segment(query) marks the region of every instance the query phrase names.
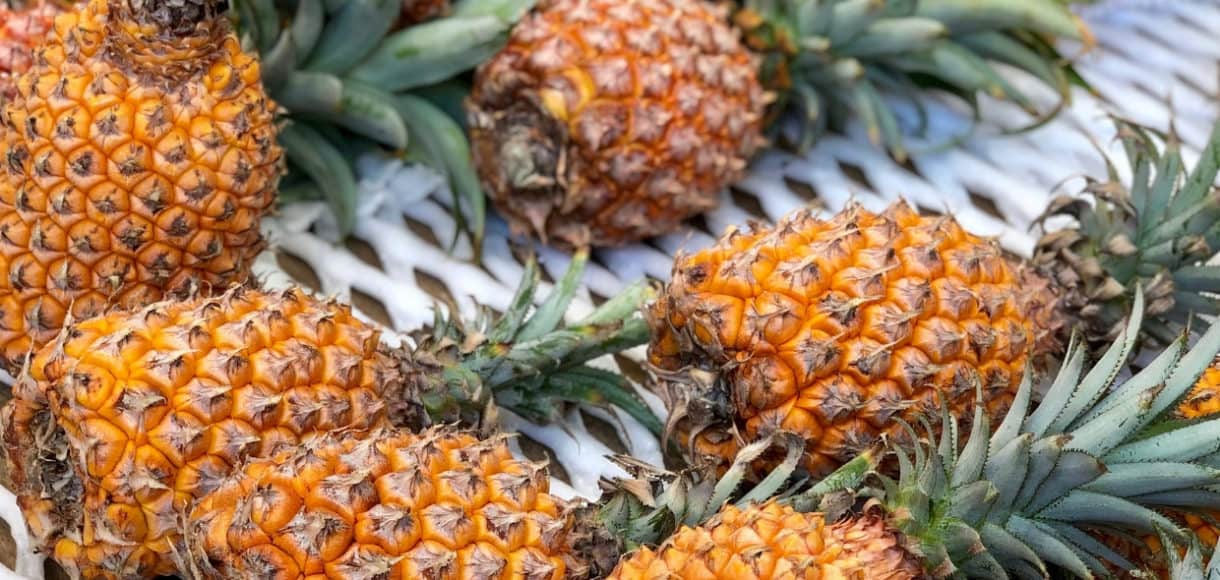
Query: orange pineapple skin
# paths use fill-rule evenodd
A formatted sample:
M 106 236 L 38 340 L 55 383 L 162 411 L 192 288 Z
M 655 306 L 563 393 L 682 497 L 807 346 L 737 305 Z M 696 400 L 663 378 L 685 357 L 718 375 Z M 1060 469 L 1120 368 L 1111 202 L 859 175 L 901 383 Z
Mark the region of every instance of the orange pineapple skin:
M 1198 380 L 1195 385 L 1179 405 L 1176 411 L 1180 418 L 1193 420 L 1208 418 L 1220 413 L 1220 359 L 1216 360 L 1204 373 Z
M 198 290 L 223 289 L 248 278 L 251 261 L 264 246 L 258 223 L 273 202 L 282 164 L 273 105 L 262 88 L 258 60 L 244 53 L 223 14 L 187 33 L 174 36 L 135 19 L 125 0 L 92 0 L 81 8 L 61 15 L 34 58 L 34 66 L 17 81 L 17 94 L 0 110 L 0 153 L 5 162 L 0 169 L 0 270 L 7 274 L 0 278 L 0 362 L 14 370 L 29 353 L 51 340 L 69 316 L 78 320 L 97 315 L 112 306 L 136 308 L 169 296 L 182 297 Z
M 64 10 L 58 3 L 48 2 L 36 2 L 22 8 L 14 9 L 7 6 L 0 6 L 0 100 L 13 97 L 15 90 L 13 75 L 24 73 L 32 66 L 34 49 L 42 42 L 44 36 L 51 30 L 56 16 Z
M 904 547 L 902 536 L 877 515 L 863 515 L 828 525 L 821 513 L 798 513 L 790 507 L 772 502 L 740 508 L 729 504 L 711 522 L 695 528 L 683 527 L 656 550 L 644 548 L 624 558 L 608 580 L 756 580 L 785 579 L 902 580 L 925 578 L 917 557 Z
M 555 580 L 580 576 L 568 543 L 573 521 L 564 503 L 548 494 L 548 480 L 544 467 L 515 460 L 503 439 L 481 440 L 469 434 L 433 429 L 418 435 L 387 431 L 368 436 L 336 435 L 251 463 L 199 503 L 191 515 L 191 555 L 204 578 L 268 578 L 283 579 L 330 578 L 335 580 L 500 578 Z
M 996 243 L 968 234 L 951 218 L 921 216 L 903 201 L 877 214 L 855 204 L 825 220 L 810 210 L 797 211 L 774 226 L 730 230 L 714 247 L 677 258 L 671 281 L 647 313 L 654 333 L 648 356 L 667 389 L 671 413 L 688 416 L 687 433 L 731 433 L 749 441 L 781 429 L 798 434 L 807 441 L 806 467 L 816 475 L 825 474 L 876 443 L 883 436 L 902 436 L 899 418 L 915 425 L 921 413 L 937 416 L 942 396 L 958 419 L 971 419 L 977 383 L 992 418 L 1009 408 L 1038 336 L 1037 320 L 1053 296 L 1023 291 L 1021 268 L 1004 257 Z M 711 372 L 717 378 L 709 387 L 676 377 L 694 368 Z M 697 412 L 707 401 L 725 401 L 711 412 Z M 695 449 L 715 449 L 704 441 Z
M 727 21 L 727 7 L 700 0 L 547 0 L 515 26 L 507 46 L 477 71 L 474 89 L 467 104 L 474 160 L 487 193 L 517 233 L 531 233 L 560 246 L 614 246 L 673 231 L 682 220 L 715 207 L 724 188 L 741 177 L 749 159 L 763 143 L 761 128 L 767 96 L 757 78 L 756 60 Z
M 374 329 L 354 318 L 348 306 L 311 299 L 296 289 L 276 294 L 238 289 L 219 297 L 160 303 L 132 313 L 112 313 L 67 327 L 58 340 L 39 351 L 2 413 L 4 447 L 20 505 L 37 545 L 70 571 L 84 578 L 146 578 L 178 572 L 172 553 L 183 553 L 180 516 L 200 497 L 213 490 L 248 457 L 268 456 L 338 428 L 361 432 L 382 424 L 388 412 L 383 396 L 400 383 L 396 364 L 385 352 Z

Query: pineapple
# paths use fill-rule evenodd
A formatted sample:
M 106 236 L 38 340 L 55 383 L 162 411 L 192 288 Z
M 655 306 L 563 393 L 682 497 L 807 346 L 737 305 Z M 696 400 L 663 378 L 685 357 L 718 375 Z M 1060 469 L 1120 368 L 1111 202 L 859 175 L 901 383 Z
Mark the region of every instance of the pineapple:
M 317 439 L 300 448 L 286 450 L 273 457 L 248 463 L 192 509 L 187 529 L 189 561 L 182 566 L 199 578 L 427 578 L 518 578 L 559 580 L 583 575 L 582 564 L 574 550 L 573 511 L 548 493 L 548 480 L 544 467 L 515 460 L 502 437 L 483 441 L 469 434 L 433 429 L 417 435 L 389 431 L 358 437 L 351 432 Z
M 33 51 L 52 27 L 56 15 L 64 10 L 57 2 L 39 1 L 27 6 L 15 8 L 7 5 L 0 5 L 0 99 L 13 97 L 15 91 L 12 76 L 21 74 L 30 68 L 33 62 Z
M 291 121 L 279 137 L 288 158 L 289 171 L 281 197 L 286 202 L 305 199 L 328 201 L 342 235 L 356 228 L 357 178 L 350 163 L 362 153 L 379 151 L 426 164 L 449 176 L 454 216 L 460 229 L 470 235 L 475 254 L 480 250 L 487 204 L 470 161 L 469 148 L 458 110 L 466 91 L 462 75 L 502 47 L 509 27 L 532 6 L 533 0 L 465 0 L 452 6 L 447 0 L 363 0 L 347 2 L 235 2 L 243 42 L 263 57 L 263 78 L 269 91 Z
M 671 231 L 683 220 L 716 206 L 721 191 L 738 179 L 784 110 L 793 110 L 803 131 L 798 144 L 804 147 L 848 110 L 866 122 L 870 137 L 901 159 L 905 156 L 896 117 L 878 95 L 881 88 L 909 90 L 922 83 L 944 87 L 972 102 L 976 92 L 989 92 L 1032 108 L 1027 98 L 1003 80 L 990 60 L 1025 68 L 1067 96 L 1068 80 L 1061 60 L 1043 36 L 1081 37 L 1080 24 L 1058 0 L 989 1 L 943 0 L 889 0 L 840 2 L 747 0 L 737 3 L 690 0 L 547 0 L 514 28 L 507 47 L 479 68 L 467 108 L 475 162 L 486 191 L 515 229 L 563 246 L 616 246 Z
M 1205 294 L 1220 291 L 1220 269 L 1200 264 L 1220 245 L 1220 230 L 1211 227 L 1220 215 L 1220 203 L 1208 194 L 1220 161 L 1220 125 L 1199 166 L 1184 179 L 1175 141 L 1160 155 L 1140 129 L 1123 124 L 1137 181 L 1129 189 L 1116 182 L 1090 184 L 1096 206 L 1079 199 L 1058 202 L 1051 210 L 1072 213 L 1080 225 L 1043 236 L 1032 262 L 1018 262 L 1004 255 L 996 243 L 967 233 L 949 216 L 923 216 L 901 200 L 879 214 L 855 205 L 824 219 L 811 210 L 799 210 L 772 227 L 757 225 L 731 230 L 713 247 L 676 258 L 672 279 L 648 313 L 654 331 L 648 354 L 671 412 L 671 427 L 686 446 L 726 461 L 738 444 L 777 431 L 792 431 L 808 441 L 808 469 L 824 474 L 908 423 L 944 403 L 960 418 L 968 415 L 980 385 L 990 417 L 999 417 L 1011 403 L 1026 365 L 1062 355 L 1067 331 L 1077 327 L 1092 346 L 1116 339 L 1137 287 L 1149 295 L 1144 336 L 1150 341 L 1169 341 L 1192 313 L 1217 314 L 1217 304 Z
M 660 578 L 984 578 L 1111 577 L 1111 566 L 1133 572 L 1137 566 L 1089 533 L 1163 533 L 1174 542 L 1185 542 L 1191 535 L 1157 511 L 1161 509 L 1201 510 L 1215 504 L 1214 482 L 1220 475 L 1215 453 L 1220 419 L 1185 425 L 1161 422 L 1186 393 L 1220 347 L 1220 326 L 1213 326 L 1189 352 L 1183 335 L 1143 370 L 1121 384 L 1113 384 L 1138 336 L 1139 307 L 1119 340 L 1088 370 L 1080 342 L 1073 349 L 1040 404 L 1031 410 L 1032 374 L 1026 375 L 1008 412 L 994 429 L 985 405 L 976 405 L 968 436 L 959 447 L 958 422 L 945 411 L 943 433 L 938 439 L 927 424 L 928 438 L 913 449 L 895 448 L 899 467 L 897 478 L 869 472 L 878 456 L 867 452 L 809 490 L 760 504 L 747 497 L 709 521 L 691 520 L 656 547 L 645 547 L 624 558 L 611 579 Z M 770 480 L 793 473 L 790 466 L 769 476 Z
M 13 371 L 28 354 L 52 339 L 69 317 L 84 320 L 114 305 L 133 309 L 159 300 L 246 281 L 253 258 L 264 246 L 258 222 L 273 201 L 281 169 L 272 104 L 262 89 L 257 58 L 243 52 L 221 11 L 227 3 L 220 0 L 192 0 L 170 3 L 129 0 L 92 0 L 78 10 L 64 13 L 35 54 L 33 67 L 18 79 L 16 96 L 4 102 L 0 116 L 0 153 L 6 161 L 0 173 L 0 269 L 8 274 L 0 279 L 0 364 Z
M 530 314 L 536 280 L 531 269 L 509 311 L 502 318 L 484 317 L 471 327 L 443 320 L 411 350 L 383 346 L 378 331 L 354 318 L 349 306 L 312 299 L 296 289 L 277 293 L 237 289 L 217 297 L 161 302 L 131 313 L 113 312 L 71 325 L 33 358 L 2 415 L 4 445 L 15 489 L 35 543 L 75 575 L 87 578 L 146 578 L 178 571 L 173 554 L 183 554 L 180 515 L 248 457 L 267 457 L 339 430 L 362 433 L 392 424 L 414 428 L 460 421 L 477 424 L 493 401 L 530 419 L 543 420 L 562 412 L 564 402 L 613 403 L 660 428 L 643 403 L 598 370 L 580 366 L 584 361 L 646 342 L 647 325 L 634 314 L 647 294 L 632 290 L 602 305 L 588 320 L 568 327 L 557 324 L 578 284 L 581 259 L 534 314 Z

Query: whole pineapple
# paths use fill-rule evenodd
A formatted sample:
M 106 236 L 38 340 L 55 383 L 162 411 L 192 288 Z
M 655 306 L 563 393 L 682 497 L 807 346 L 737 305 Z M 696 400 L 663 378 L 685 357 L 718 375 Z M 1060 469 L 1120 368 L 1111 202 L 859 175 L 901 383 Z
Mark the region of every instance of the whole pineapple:
M 377 330 L 355 318 L 347 305 L 312 298 L 295 289 L 277 293 L 237 288 L 221 296 L 161 302 L 133 312 L 113 312 L 70 325 L 30 361 L 0 419 L 7 461 L 19 503 L 37 546 L 77 576 L 88 578 L 146 578 L 179 572 L 174 554 L 183 554 L 181 514 L 249 457 L 266 457 L 338 430 L 360 433 L 392 423 L 416 429 L 431 423 L 479 423 L 492 401 L 538 422 L 564 412 L 564 402 L 613 403 L 660 429 L 641 401 L 582 362 L 646 342 L 647 326 L 636 314 L 647 294 L 637 287 L 605 303 L 585 321 L 563 326 L 560 319 L 578 285 L 583 262 L 580 256 L 546 301 L 533 310 L 537 273 L 532 261 L 511 309 L 502 316 L 485 316 L 470 326 L 443 318 L 409 350 L 385 346 Z M 574 382 L 599 377 L 600 388 L 573 389 Z
M 804 493 L 783 493 L 783 499 L 761 503 L 752 493 L 711 520 L 677 518 L 684 526 L 655 547 L 647 546 L 624 558 L 610 579 L 863 578 L 1111 578 L 1114 571 L 1134 572 L 1139 566 L 1094 537 L 1092 533 L 1155 534 L 1160 530 L 1175 542 L 1187 541 L 1192 532 L 1159 513 L 1162 509 L 1203 510 L 1214 504 L 1213 484 L 1220 475 L 1215 452 L 1220 419 L 1186 425 L 1164 422 L 1220 347 L 1220 326 L 1213 326 L 1189 352 L 1182 336 L 1137 375 L 1119 384 L 1112 384 L 1136 339 L 1140 317 L 1137 311 L 1121 340 L 1103 354 L 1094 368 L 1085 367 L 1083 348 L 1074 348 L 1040 404 L 1031 408 L 1033 381 L 1027 374 L 1010 409 L 994 427 L 984 405 L 976 405 L 968 434 L 959 445 L 959 422 L 945 411 L 943 433 L 938 437 L 931 432 L 916 447 L 892 446 L 899 466 L 896 478 L 870 472 L 880 454 L 864 453 Z M 758 485 L 778 484 L 794 472 L 787 463 Z
M 1061 59 L 1039 36 L 1079 37 L 1078 22 L 1058 0 L 1027 0 L 1021 3 L 881 0 L 873 2 L 749 1 L 735 3 L 694 0 L 545 0 L 514 28 L 506 48 L 479 68 L 467 107 L 474 159 L 486 191 L 513 228 L 563 246 L 613 246 L 672 231 L 683 220 L 716 206 L 721 192 L 739 178 L 784 109 L 795 110 L 804 146 L 848 110 L 866 122 L 871 138 L 904 157 L 897 120 L 878 94 L 882 82 L 913 89 L 924 76 L 969 100 L 979 91 L 1009 97 L 1028 107 L 1029 101 L 992 69 L 989 59 L 1025 68 L 1066 95 L 1067 82 Z
M 12 97 L 15 93 L 14 75 L 19 75 L 29 69 L 33 63 L 33 51 L 53 26 L 56 15 L 65 9 L 57 2 L 40 0 L 25 6 L 13 7 L 6 4 L 0 6 L 0 100 Z
M 87 319 L 114 305 L 129 308 L 247 280 L 251 261 L 263 246 L 258 223 L 273 201 L 282 164 L 272 103 L 263 91 L 257 58 L 243 52 L 223 13 L 223 0 L 196 0 L 168 3 L 133 0 L 94 0 L 62 16 L 35 54 L 33 67 L 17 81 L 17 95 L 3 103 L 0 153 L 6 162 L 0 173 L 0 270 L 7 273 L 0 282 L 0 362 L 14 370 L 28 353 L 51 340 L 68 318 Z
M 1079 328 L 1086 341 L 1095 346 L 1117 338 L 1136 287 L 1148 294 L 1145 339 L 1168 341 L 1193 313 L 1212 314 L 1218 309 L 1207 295 L 1220 289 L 1220 270 L 1201 264 L 1220 243 L 1220 230 L 1211 227 L 1220 215 L 1220 202 L 1209 194 L 1220 157 L 1220 126 L 1198 167 L 1184 179 L 1175 142 L 1161 154 L 1138 128 L 1122 124 L 1137 178 L 1130 190 L 1116 182 L 1090 184 L 1096 205 L 1079 198 L 1058 202 L 1052 210 L 1073 214 L 1081 225 L 1044 236 L 1031 263 L 1012 260 L 993 242 L 965 232 L 951 216 L 923 216 L 901 200 L 878 214 L 856 205 L 825 218 L 810 210 L 797 211 L 775 225 L 731 229 L 713 247 L 676 258 L 672 279 L 648 313 L 654 331 L 648 354 L 671 412 L 671 426 L 684 445 L 725 463 L 739 445 L 777 431 L 794 432 L 808 441 L 808 468 L 824 474 L 886 436 L 900 435 L 902 421 L 912 423 L 944 402 L 958 418 L 968 416 L 979 386 L 991 416 L 998 417 L 1010 404 L 1023 371 L 1032 360 L 1062 355 L 1069 330 Z
M 573 512 L 548 493 L 548 478 L 543 467 L 514 459 L 503 439 L 480 440 L 469 434 L 434 429 L 415 435 L 390 431 L 358 436 L 348 433 L 317 439 L 304 446 L 247 464 L 191 510 L 188 532 L 190 561 L 182 567 L 200 578 L 388 578 L 509 578 L 557 580 L 582 577 L 583 566 L 573 548 Z

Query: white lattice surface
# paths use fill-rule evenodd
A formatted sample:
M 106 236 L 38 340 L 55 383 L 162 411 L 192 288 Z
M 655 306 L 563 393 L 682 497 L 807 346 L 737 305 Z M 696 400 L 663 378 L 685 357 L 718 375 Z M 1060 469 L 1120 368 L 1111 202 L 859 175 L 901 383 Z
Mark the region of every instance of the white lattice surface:
M 1073 103 L 1059 118 L 1033 131 L 1012 134 L 1007 130 L 1026 126 L 1031 120 L 1013 105 L 986 100 L 982 124 L 974 125 L 959 105 L 930 96 L 922 101 L 929 114 L 927 133 L 910 141 L 911 163 L 903 167 L 866 142 L 860 127 L 852 127 L 846 137 L 828 137 L 805 156 L 773 151 L 756 161 L 751 175 L 732 192 L 725 192 L 722 207 L 685 231 L 631 247 L 597 252 L 586 274 L 586 294 L 571 307 L 573 319 L 591 310 L 592 294 L 605 298 L 640 278 L 668 279 L 674 252 L 706 245 L 727 226 L 751 219 L 774 220 L 794 209 L 814 202 L 835 211 L 852 198 L 876 209 L 901 196 L 927 209 L 953 213 L 973 232 L 996 236 L 1009 250 L 1026 255 L 1035 241 L 1028 228 L 1056 190 L 1077 191 L 1083 175 L 1105 176 L 1098 146 L 1120 158 L 1106 114 L 1110 111 L 1159 129 L 1168 129 L 1171 117 L 1185 145 L 1186 161 L 1193 162 L 1218 114 L 1220 76 L 1220 0 L 1113 0 L 1081 9 L 1099 42 L 1077 65 L 1099 96 L 1077 90 Z M 437 290 L 446 292 L 467 315 L 479 303 L 503 310 L 524 268 L 510 247 L 505 224 L 492 217 L 481 264 L 470 263 L 471 247 L 461 240 L 451 253 L 446 247 L 456 234 L 447 206 L 450 197 L 442 177 L 424 168 L 372 157 L 361 160 L 360 217 L 355 235 L 360 252 L 334 242 L 334 226 L 321 204 L 296 204 L 264 226 L 273 247 L 258 263 L 258 273 L 271 287 L 306 282 L 321 293 L 354 300 L 365 316 L 402 332 L 431 322 Z M 563 475 L 554 482 L 558 495 L 595 497 L 598 478 L 619 473 L 604 457 L 609 453 L 626 451 L 645 461 L 661 462 L 658 440 L 625 414 L 589 409 L 570 412 L 563 425 L 537 426 L 510 415 L 502 417 L 503 427 L 545 447 Z M 18 546 L 17 571 L 0 570 L 0 578 L 41 578 L 41 560 L 33 554 L 11 494 L 0 488 L 0 516 L 12 527 Z M 544 269 L 555 279 L 567 268 L 568 256 L 548 248 L 537 248 Z M 1055 96 L 1032 80 L 1013 71 L 1011 81 L 1049 107 Z M 605 441 L 591 433 L 590 421 L 613 428 L 619 441 Z M 291 271 L 312 270 L 313 276 L 289 277 L 283 266 L 292 263 Z M 904 121 L 915 124 L 914 108 L 907 106 Z M 659 413 L 663 411 L 655 397 L 642 393 Z M 1081 46 L 1063 45 L 1068 54 L 1079 54 Z M 628 356 L 638 361 L 644 353 L 639 348 Z

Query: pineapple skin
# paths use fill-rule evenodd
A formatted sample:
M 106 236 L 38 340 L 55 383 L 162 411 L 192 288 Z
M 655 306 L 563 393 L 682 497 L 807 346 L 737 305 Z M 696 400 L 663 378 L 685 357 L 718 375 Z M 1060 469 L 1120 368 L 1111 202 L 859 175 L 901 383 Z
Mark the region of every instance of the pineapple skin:
M 918 558 L 906 547 L 902 534 L 892 528 L 877 513 L 857 515 L 829 525 L 821 513 L 803 513 L 773 502 L 745 507 L 727 506 L 712 520 L 698 527 L 683 527 L 656 550 L 645 548 L 625 557 L 608 580 L 695 579 L 755 580 L 787 578 L 798 579 L 907 580 L 925 577 Z
M 749 159 L 764 142 L 761 132 L 767 97 L 757 77 L 756 60 L 727 21 L 727 8 L 698 0 L 556 0 L 545 2 L 516 26 L 506 47 L 477 71 L 473 92 L 467 104 L 474 160 L 485 189 L 517 233 L 531 233 L 560 246 L 616 246 L 674 230 L 681 221 L 716 206 L 722 190 L 742 175 Z
M 167 297 L 183 297 L 199 290 L 224 289 L 248 279 L 251 261 L 264 246 L 258 223 L 273 202 L 282 164 L 272 103 L 263 90 L 258 60 L 243 52 L 224 15 L 209 13 L 198 27 L 160 24 L 174 19 L 159 10 L 209 9 L 212 1 L 187 3 L 190 8 L 155 8 L 151 2 L 139 13 L 124 2 L 96 0 L 61 16 L 34 57 L 34 66 L 17 81 L 17 95 L 2 106 L 0 152 L 6 161 L 0 172 L 0 269 L 8 274 L 0 279 L 0 363 L 15 371 L 26 355 L 52 339 L 69 316 L 79 320 L 99 314 L 112 305 L 133 309 Z
M 1220 413 L 1220 358 L 1201 375 L 1194 387 L 1184 399 L 1177 409 L 1177 414 L 1180 418 L 1191 420 L 1208 418 Z
M 966 233 L 951 217 L 923 217 L 902 201 L 877 214 L 855 205 L 825 220 L 808 210 L 795 212 L 775 226 L 730 230 L 714 247 L 676 259 L 672 280 L 647 313 L 654 335 L 648 351 L 679 432 L 696 453 L 731 463 L 735 438 L 750 442 L 776 431 L 794 432 L 807 441 L 806 467 L 815 475 L 825 474 L 886 437 L 902 437 L 901 419 L 915 425 L 921 416 L 936 417 L 942 397 L 954 416 L 967 420 L 973 413 L 976 385 L 981 385 L 985 408 L 995 418 L 1008 409 L 1028 362 L 1047 332 L 1056 298 L 1039 276 L 1009 261 L 995 243 Z M 691 380 L 691 368 L 710 372 L 714 380 Z
M 515 460 L 503 439 L 481 440 L 469 434 L 434 428 L 419 435 L 387 430 L 366 437 L 340 433 L 250 464 L 199 503 L 192 513 L 189 544 L 195 569 L 202 578 L 375 578 L 398 579 L 431 578 L 511 578 L 550 580 L 580 577 L 581 572 L 570 546 L 573 518 L 564 503 L 548 494 L 548 479 L 544 466 Z
M 34 49 L 42 42 L 44 36 L 52 29 L 55 17 L 64 10 L 54 2 L 38 2 L 18 9 L 0 5 L 0 101 L 14 96 L 16 88 L 12 77 L 25 72 L 32 66 Z
M 362 432 L 382 424 L 388 412 L 385 397 L 402 383 L 397 363 L 384 350 L 374 329 L 354 318 L 348 306 L 317 301 L 296 290 L 276 294 L 236 290 L 220 297 L 157 304 L 130 314 L 112 313 L 68 327 L 57 342 L 42 349 L 33 360 L 28 375 L 14 387 L 14 399 L 2 410 L 4 446 L 19 502 L 37 545 L 75 575 L 84 578 L 147 578 L 179 571 L 171 554 L 183 552 L 180 518 L 196 499 L 213 490 L 248 457 L 272 456 L 278 449 L 295 447 L 336 428 Z

